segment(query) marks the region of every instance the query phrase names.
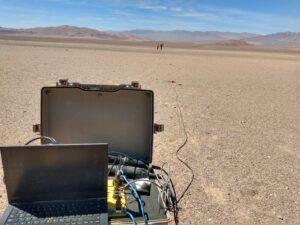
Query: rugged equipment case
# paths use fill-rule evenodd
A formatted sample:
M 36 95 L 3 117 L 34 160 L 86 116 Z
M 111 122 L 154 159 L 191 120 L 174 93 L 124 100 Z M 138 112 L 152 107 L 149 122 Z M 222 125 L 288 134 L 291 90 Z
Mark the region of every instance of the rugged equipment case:
M 164 130 L 163 125 L 158 124 L 154 124 L 154 91 L 142 89 L 138 82 L 133 82 L 129 85 L 100 85 L 72 83 L 65 79 L 59 81 L 55 86 L 43 87 L 41 90 L 41 123 L 33 126 L 33 131 L 38 132 L 43 136 L 47 136 L 55 138 L 58 144 L 69 143 L 99 143 L 97 142 L 109 143 L 109 151 L 113 151 L 123 153 L 135 159 L 141 160 L 147 164 L 152 164 L 153 144 L 153 134 Z M 148 215 L 149 223 L 162 224 L 168 224 L 170 221 L 170 215 L 159 205 L 158 201 L 159 189 L 152 184 L 150 196 L 141 196 L 145 204 L 145 211 Z M 110 224 L 132 224 L 128 218 L 113 218 Z M 131 198 L 127 203 L 128 209 L 138 213 L 138 204 Z M 136 218 L 139 225 L 143 223 L 141 218 Z

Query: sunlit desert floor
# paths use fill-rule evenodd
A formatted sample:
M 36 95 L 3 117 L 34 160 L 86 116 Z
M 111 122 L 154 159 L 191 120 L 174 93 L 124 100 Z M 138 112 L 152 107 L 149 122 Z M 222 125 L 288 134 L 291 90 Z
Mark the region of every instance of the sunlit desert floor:
M 36 135 L 32 133 L 32 125 L 40 122 L 40 87 L 53 85 L 61 78 L 67 78 L 71 81 L 100 84 L 121 84 L 139 80 L 143 88 L 155 90 L 155 122 L 165 124 L 165 132 L 156 134 L 154 142 L 154 164 L 160 165 L 165 161 L 170 163 L 174 172 L 172 176 L 179 196 L 191 177 L 188 170 L 175 158 L 175 152 L 184 140 L 183 125 L 180 119 L 178 105 L 181 109 L 189 140 L 179 155 L 193 168 L 195 175 L 194 182 L 181 203 L 180 220 L 182 224 L 299 224 L 300 218 L 300 54 L 296 53 L 261 52 L 180 49 L 167 47 L 161 52 L 148 46 L 122 46 L 89 44 L 47 43 L 40 43 L 16 41 L 0 41 L 0 144 L 22 144 Z M 0 190 L 1 212 L 7 204 L 5 187 L 1 179 Z

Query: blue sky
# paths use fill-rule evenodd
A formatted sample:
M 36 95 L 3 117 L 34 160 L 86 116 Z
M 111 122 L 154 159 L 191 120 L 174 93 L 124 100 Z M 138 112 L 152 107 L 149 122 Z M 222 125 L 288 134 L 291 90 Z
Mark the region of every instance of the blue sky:
M 288 31 L 293 31 L 300 32 L 300 0 L 181 0 L 146 0 L 142 1 L 132 0 L 37 0 L 0 0 L 0 26 L 5 27 L 23 28 L 43 26 L 71 25 L 95 28 L 101 30 L 113 30 L 117 31 L 122 30 L 139 29 L 209 31 L 213 30 L 224 31 L 265 33 L 270 33 Z

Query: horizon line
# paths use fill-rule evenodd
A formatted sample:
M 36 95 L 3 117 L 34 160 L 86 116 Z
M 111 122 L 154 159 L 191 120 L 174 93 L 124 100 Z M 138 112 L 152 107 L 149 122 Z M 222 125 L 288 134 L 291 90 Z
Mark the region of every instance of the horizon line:
M 98 28 L 91 27 L 85 26 L 79 26 L 64 24 L 60 25 L 43 26 L 23 27 L 4 27 L 0 25 L 0 28 L 9 29 L 16 29 L 20 30 L 25 29 L 44 28 L 57 27 L 69 27 L 84 28 L 91 29 L 104 32 L 119 32 L 138 31 L 146 31 L 165 32 L 173 32 L 177 31 L 192 32 L 211 32 L 230 33 L 237 33 L 242 34 L 244 33 L 262 35 L 266 35 L 282 33 L 300 33 L 299 31 L 291 31 L 289 30 L 285 31 L 281 31 L 273 33 L 256 33 L 245 31 L 236 31 L 224 30 L 226 31 L 218 30 L 184 30 L 180 29 L 164 30 L 160 30 L 148 29 L 138 28 L 127 30 L 102 30 Z

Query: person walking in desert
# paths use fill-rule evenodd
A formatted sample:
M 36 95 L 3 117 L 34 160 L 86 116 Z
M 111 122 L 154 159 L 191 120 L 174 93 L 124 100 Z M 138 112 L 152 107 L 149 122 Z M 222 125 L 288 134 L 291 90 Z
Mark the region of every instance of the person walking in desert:
M 162 42 L 160 45 L 160 49 L 162 52 L 164 44 Z

